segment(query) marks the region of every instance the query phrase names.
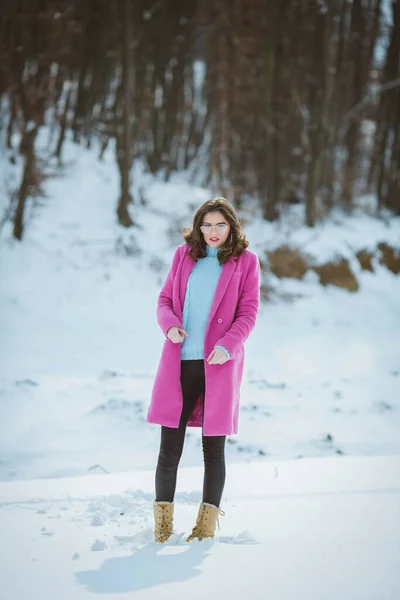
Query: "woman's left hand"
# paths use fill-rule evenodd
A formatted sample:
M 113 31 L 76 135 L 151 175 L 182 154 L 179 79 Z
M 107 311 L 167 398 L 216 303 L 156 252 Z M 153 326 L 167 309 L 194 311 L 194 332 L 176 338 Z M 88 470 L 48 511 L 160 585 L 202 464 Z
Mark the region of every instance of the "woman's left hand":
M 207 359 L 208 364 L 223 364 L 227 361 L 229 360 L 227 355 L 225 351 L 220 348 L 214 348 L 214 349 L 210 354 Z

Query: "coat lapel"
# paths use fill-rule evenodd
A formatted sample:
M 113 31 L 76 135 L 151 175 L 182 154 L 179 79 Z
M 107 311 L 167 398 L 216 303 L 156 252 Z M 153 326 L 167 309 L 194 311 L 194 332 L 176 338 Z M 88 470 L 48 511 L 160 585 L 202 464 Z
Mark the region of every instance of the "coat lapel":
M 221 274 L 219 278 L 210 312 L 209 314 L 208 323 L 209 324 L 213 318 L 218 307 L 226 291 L 232 276 L 236 268 L 236 262 L 235 257 L 230 257 L 230 259 L 223 265 Z
M 189 256 L 185 256 L 181 264 L 181 274 L 179 279 L 180 283 L 179 295 L 180 301 L 180 315 L 182 318 L 186 290 L 188 279 L 193 268 L 196 263 Z
M 235 257 L 230 257 L 230 259 L 223 265 L 214 296 L 208 319 L 208 323 L 210 323 L 225 293 L 236 267 L 236 261 Z M 190 275 L 196 263 L 189 256 L 185 256 L 181 266 L 180 287 L 179 293 L 180 301 L 180 316 L 182 317 L 187 284 Z

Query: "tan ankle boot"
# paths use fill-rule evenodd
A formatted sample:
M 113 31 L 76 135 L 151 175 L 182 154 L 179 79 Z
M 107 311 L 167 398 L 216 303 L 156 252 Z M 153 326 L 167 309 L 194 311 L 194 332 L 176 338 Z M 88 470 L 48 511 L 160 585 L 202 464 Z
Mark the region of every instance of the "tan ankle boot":
M 226 514 L 219 508 L 210 504 L 202 502 L 199 508 L 196 524 L 191 533 L 186 540 L 188 542 L 196 538 L 202 540 L 205 538 L 213 538 L 215 534 L 216 525 L 218 521 L 218 516 Z
M 174 503 L 168 502 L 154 502 L 153 506 L 154 514 L 155 526 L 154 533 L 155 541 L 163 543 L 169 539 L 173 533 L 173 525 Z

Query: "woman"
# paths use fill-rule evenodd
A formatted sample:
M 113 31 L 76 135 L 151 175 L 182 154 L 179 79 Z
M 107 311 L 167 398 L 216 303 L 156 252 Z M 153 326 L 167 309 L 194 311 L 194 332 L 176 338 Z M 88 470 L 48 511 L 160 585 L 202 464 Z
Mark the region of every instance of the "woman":
M 260 269 L 257 255 L 246 248 L 248 244 L 234 209 L 225 198 L 215 198 L 204 203 L 195 214 L 192 229 L 184 232 L 185 243 L 176 249 L 172 264 L 159 296 L 157 312 L 158 322 L 166 338 L 154 383 L 147 421 L 161 425 L 161 441 L 155 480 L 156 495 L 154 503 L 155 541 L 164 542 L 173 534 L 174 498 L 178 466 L 182 451 L 187 426 L 202 427 L 202 442 L 205 468 L 202 500 L 195 525 L 187 541 L 214 536 L 218 515 L 222 513 L 220 503 L 225 481 L 225 436 L 237 433 L 240 389 L 244 359 L 243 345 L 255 325 L 260 299 Z

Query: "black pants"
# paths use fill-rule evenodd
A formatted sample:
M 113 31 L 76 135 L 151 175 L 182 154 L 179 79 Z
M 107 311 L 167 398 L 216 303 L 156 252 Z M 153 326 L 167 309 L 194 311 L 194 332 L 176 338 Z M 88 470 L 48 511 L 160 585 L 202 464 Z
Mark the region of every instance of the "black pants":
M 156 501 L 165 501 L 172 502 L 175 494 L 177 475 L 177 471 L 183 448 L 187 424 L 200 393 L 204 393 L 205 389 L 204 360 L 195 360 L 181 361 L 181 380 L 183 399 L 183 407 L 178 428 L 161 427 L 161 441 L 155 480 L 156 488 Z M 202 436 L 202 442 L 204 462 L 203 501 L 219 507 L 225 482 L 225 442 L 226 436 Z

